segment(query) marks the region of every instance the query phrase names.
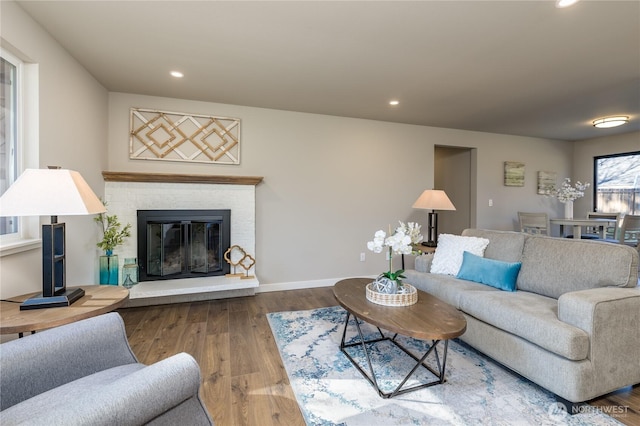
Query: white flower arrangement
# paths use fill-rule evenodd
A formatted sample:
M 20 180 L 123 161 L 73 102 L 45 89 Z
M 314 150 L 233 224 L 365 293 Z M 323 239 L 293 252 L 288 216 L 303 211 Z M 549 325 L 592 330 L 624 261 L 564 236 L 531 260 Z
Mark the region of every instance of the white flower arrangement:
M 389 264 L 389 271 L 380 275 L 400 283 L 400 279 L 405 277 L 401 274 L 405 271 L 401 269 L 392 273 L 392 256 L 400 254 L 412 254 L 412 244 L 416 244 L 422 241 L 423 237 L 420 233 L 421 227 L 419 224 L 412 222 L 407 223 L 400 222 L 394 233 L 388 236 L 384 231 L 380 230 L 375 233 L 373 241 L 369 241 L 367 244 L 368 249 L 376 253 L 381 253 L 385 248 L 388 248 Z
M 563 182 L 559 188 L 555 186 L 550 190 L 549 194 L 554 197 L 558 199 L 560 202 L 565 203 L 568 201 L 573 201 L 584 196 L 584 192 L 590 185 L 590 183 L 582 183 L 578 180 L 573 187 L 571 184 L 571 180 L 569 178 L 565 178 Z

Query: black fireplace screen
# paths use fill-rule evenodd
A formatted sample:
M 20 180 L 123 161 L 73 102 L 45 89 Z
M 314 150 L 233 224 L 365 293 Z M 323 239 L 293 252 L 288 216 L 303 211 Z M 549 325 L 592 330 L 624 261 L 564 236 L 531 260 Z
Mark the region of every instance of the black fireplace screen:
M 230 245 L 230 210 L 139 210 L 138 215 L 138 253 L 140 273 L 140 281 L 144 281 L 224 275 L 229 272 L 229 265 L 224 259 L 224 254 Z

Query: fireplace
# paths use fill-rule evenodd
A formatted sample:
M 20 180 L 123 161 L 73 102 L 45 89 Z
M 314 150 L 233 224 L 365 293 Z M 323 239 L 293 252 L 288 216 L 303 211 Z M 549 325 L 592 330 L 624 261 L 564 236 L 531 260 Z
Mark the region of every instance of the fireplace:
M 139 281 L 152 281 L 225 275 L 229 272 L 229 265 L 224 259 L 224 254 L 230 246 L 230 210 L 137 210 L 137 238 L 139 273 Z

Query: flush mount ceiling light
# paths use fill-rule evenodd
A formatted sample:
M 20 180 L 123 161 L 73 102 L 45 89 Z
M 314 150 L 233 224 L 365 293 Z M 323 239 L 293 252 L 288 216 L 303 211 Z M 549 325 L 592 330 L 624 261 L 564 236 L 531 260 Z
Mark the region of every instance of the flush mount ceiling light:
M 171 70 L 170 75 L 176 78 L 180 78 L 184 77 L 184 74 L 182 72 L 178 71 L 172 71 Z
M 557 0 L 556 3 L 556 7 L 559 8 L 565 8 L 573 5 L 579 1 L 580 0 Z
M 389 100 L 389 105 L 394 106 L 395 106 L 399 105 L 399 101 L 397 100 L 391 100 L 390 102 Z
M 610 128 L 620 126 L 625 124 L 629 122 L 629 117 L 625 116 L 613 116 L 607 117 L 597 119 L 593 121 L 593 126 L 599 128 Z

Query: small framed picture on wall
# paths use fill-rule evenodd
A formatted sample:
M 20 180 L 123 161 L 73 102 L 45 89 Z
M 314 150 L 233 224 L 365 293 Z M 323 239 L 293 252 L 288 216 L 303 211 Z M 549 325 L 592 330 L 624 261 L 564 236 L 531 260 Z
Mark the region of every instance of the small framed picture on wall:
M 525 182 L 525 163 L 521 162 L 511 161 L 504 161 L 504 185 L 507 186 L 523 187 Z
M 556 183 L 557 173 L 552 171 L 538 171 L 538 186 L 537 193 L 541 195 L 549 195 L 551 191 L 555 186 Z

